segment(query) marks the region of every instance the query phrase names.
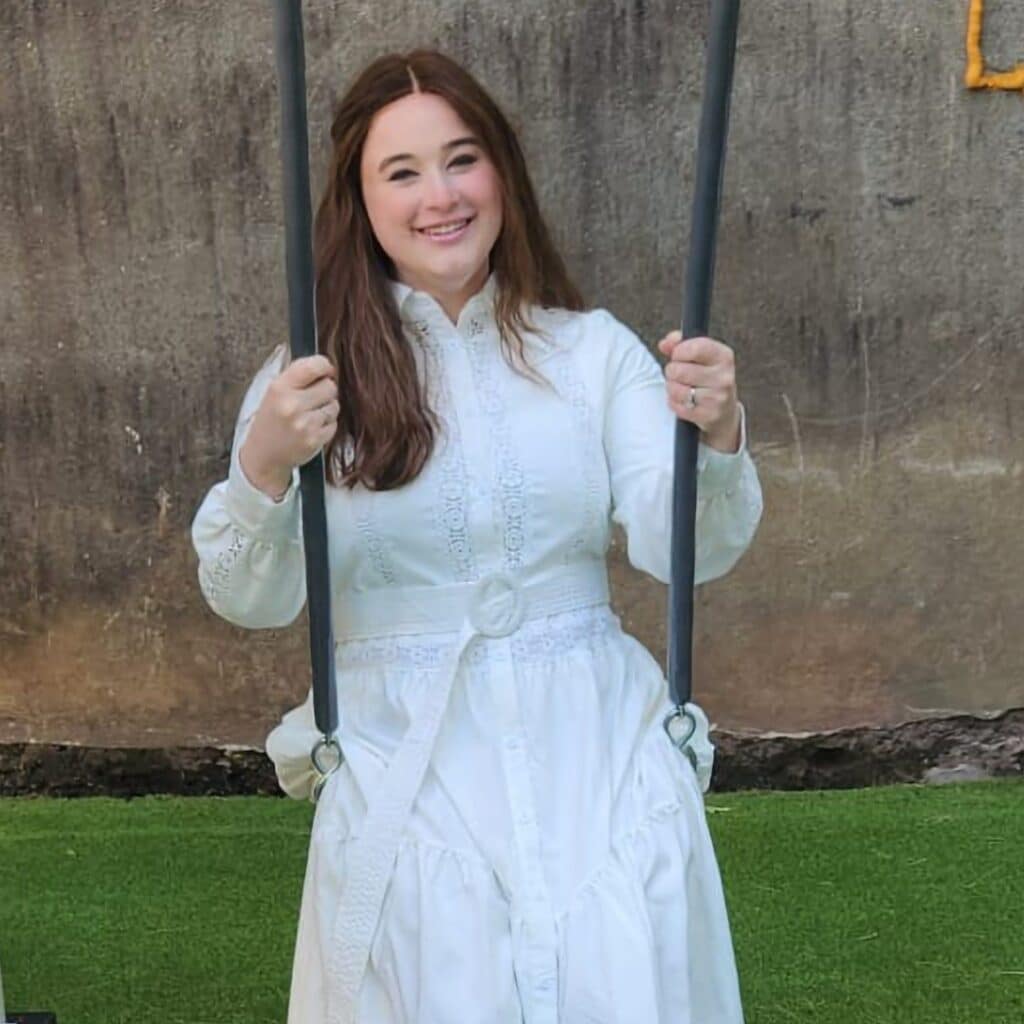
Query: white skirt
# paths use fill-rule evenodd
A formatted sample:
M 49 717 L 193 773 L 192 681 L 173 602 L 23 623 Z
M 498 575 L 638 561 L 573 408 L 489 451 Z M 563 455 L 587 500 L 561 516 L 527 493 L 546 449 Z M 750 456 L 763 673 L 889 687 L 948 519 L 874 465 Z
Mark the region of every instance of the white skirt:
M 366 1024 L 742 1024 L 742 1013 L 726 907 L 697 776 L 661 728 L 668 705 L 664 675 L 647 650 L 621 630 L 619 618 L 603 605 L 527 623 L 510 638 L 475 637 L 461 660 L 441 732 L 403 834 L 356 1000 L 356 1020 Z M 323 791 L 313 825 L 297 935 L 288 1024 L 330 1024 L 339 1018 L 333 1002 L 331 966 L 347 858 L 360 833 L 367 801 L 443 668 L 444 639 L 399 637 L 347 642 L 337 649 L 344 763 Z M 276 728 L 266 744 L 284 788 L 297 797 L 309 788 L 308 746 L 316 735 L 308 699 Z

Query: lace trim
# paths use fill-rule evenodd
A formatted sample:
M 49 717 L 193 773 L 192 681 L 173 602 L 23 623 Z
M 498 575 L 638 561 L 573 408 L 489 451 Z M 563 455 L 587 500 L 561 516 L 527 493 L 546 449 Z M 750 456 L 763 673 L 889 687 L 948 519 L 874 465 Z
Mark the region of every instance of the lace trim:
M 514 449 L 505 399 L 500 390 L 494 370 L 495 360 L 501 360 L 500 345 L 479 344 L 475 341 L 469 347 L 471 369 L 477 385 L 481 406 L 488 418 L 495 453 L 493 482 L 502 521 L 504 567 L 508 572 L 520 569 L 524 562 L 525 534 L 525 474 Z M 482 329 L 473 336 L 481 337 L 484 333 Z
M 396 576 L 386 549 L 369 516 L 364 513 L 358 517 L 356 523 L 357 529 L 364 542 L 370 561 L 377 573 L 388 584 L 393 586 L 396 582 Z
M 511 657 L 518 665 L 551 660 L 579 646 L 604 639 L 617 629 L 618 619 L 607 605 L 579 609 L 542 619 L 527 621 L 511 638 Z M 339 670 L 372 667 L 410 669 L 420 672 L 440 669 L 452 645 L 449 637 L 398 636 L 390 637 L 343 641 L 336 645 L 336 665 Z M 478 669 L 498 658 L 500 649 L 479 636 L 467 647 L 461 663 L 471 669 Z
M 583 480 L 583 506 L 579 529 L 566 556 L 567 560 L 573 560 L 587 547 L 591 538 L 600 534 L 600 483 L 596 472 L 598 464 L 595 459 L 586 457 L 588 452 L 601 452 L 601 445 L 596 426 L 596 419 L 586 396 L 586 390 L 580 377 L 575 371 L 569 355 L 564 353 L 555 363 L 552 374 L 561 394 L 569 403 L 573 412 L 580 443 L 577 449 L 579 472 Z
M 228 526 L 230 539 L 227 546 L 221 550 L 211 564 L 200 563 L 198 576 L 201 591 L 207 601 L 212 607 L 216 607 L 224 596 L 229 592 L 232 573 L 235 565 L 248 543 L 248 538 L 233 525 Z
M 445 428 L 435 455 L 439 476 L 439 492 L 434 514 L 434 527 L 440 535 L 452 561 L 455 580 L 459 582 L 470 582 L 480 578 L 470 537 L 466 504 L 470 481 L 463 453 L 463 447 L 457 418 L 455 414 L 437 341 L 429 331 L 427 321 L 417 320 L 412 324 L 412 328 L 421 342 L 429 363 L 428 379 L 431 383 L 431 406 L 440 413 Z

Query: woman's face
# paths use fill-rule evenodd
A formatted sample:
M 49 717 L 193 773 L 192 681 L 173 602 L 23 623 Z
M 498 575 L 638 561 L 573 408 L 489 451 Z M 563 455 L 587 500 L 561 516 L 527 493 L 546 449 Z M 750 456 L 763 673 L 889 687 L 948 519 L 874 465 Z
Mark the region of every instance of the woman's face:
M 485 283 L 488 273 L 488 257 L 502 227 L 502 205 L 497 171 L 478 141 L 447 101 L 432 93 L 413 93 L 382 108 L 373 118 L 363 149 L 360 171 L 364 202 L 376 238 L 393 262 L 400 281 L 437 297 L 452 314 Z

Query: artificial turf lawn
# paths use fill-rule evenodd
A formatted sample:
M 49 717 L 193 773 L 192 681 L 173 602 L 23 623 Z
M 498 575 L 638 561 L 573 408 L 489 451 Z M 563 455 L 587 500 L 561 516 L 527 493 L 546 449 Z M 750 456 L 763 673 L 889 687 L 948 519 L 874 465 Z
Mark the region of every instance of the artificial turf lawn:
M 1024 1011 L 1024 782 L 1007 782 L 938 788 L 899 787 L 851 792 L 722 795 L 708 798 L 709 818 L 727 890 L 748 1024 L 851 1022 L 866 1024 L 1022 1024 Z M 9 1009 L 55 1009 L 62 1024 L 284 1024 L 292 946 L 312 808 L 295 802 L 268 798 L 128 800 L 0 799 L 0 954 Z

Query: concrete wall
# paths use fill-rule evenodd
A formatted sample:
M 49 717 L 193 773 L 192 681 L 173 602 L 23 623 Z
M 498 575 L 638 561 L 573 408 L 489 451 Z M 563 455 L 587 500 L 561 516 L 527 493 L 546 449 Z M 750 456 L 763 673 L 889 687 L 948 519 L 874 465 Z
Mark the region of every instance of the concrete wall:
M 1024 704 L 1021 432 L 1024 426 L 1020 241 L 1024 236 L 1024 105 L 1019 94 L 969 93 L 961 86 L 967 2 L 903 4 L 885 0 L 756 0 L 743 6 L 713 332 L 735 345 L 768 511 L 759 537 L 738 570 L 699 592 L 697 693 L 717 721 L 735 728 L 798 730 Z M 114 4 L 38 2 L 3 5 L 0 26 L 0 739 L 130 744 L 260 742 L 268 725 L 306 689 L 305 624 L 283 632 L 239 631 L 209 613 L 198 592 L 187 527 L 206 488 L 224 475 L 233 419 L 248 377 L 285 332 L 276 94 L 269 2 L 134 0 Z M 555 233 L 590 302 L 609 307 L 652 341 L 678 322 L 706 5 L 699 1 L 354 3 L 309 0 L 306 15 L 313 167 L 319 187 L 330 108 L 357 67 L 383 51 L 433 43 L 467 62 L 515 118 Z M 665 593 L 624 568 L 616 556 L 616 602 L 630 628 L 661 653 Z M 990 15 L 985 45 L 993 64 L 1024 60 L 1024 0 L 1003 0 Z

